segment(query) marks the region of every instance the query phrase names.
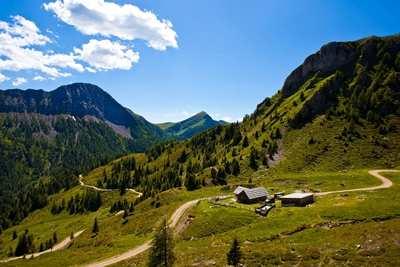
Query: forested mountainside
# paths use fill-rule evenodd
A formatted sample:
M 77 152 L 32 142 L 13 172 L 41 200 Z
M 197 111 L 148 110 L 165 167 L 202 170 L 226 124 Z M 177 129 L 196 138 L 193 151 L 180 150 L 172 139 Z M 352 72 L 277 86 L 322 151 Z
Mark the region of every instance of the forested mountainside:
M 291 73 L 286 80 L 282 89 L 274 96 L 263 101 L 251 116 L 246 116 L 242 122 L 218 127 L 196 136 L 189 141 L 159 145 L 146 153 L 147 157 L 144 164 L 137 170 L 126 170 L 117 168 L 120 172 L 114 172 L 113 185 L 118 178 L 121 184 L 129 184 L 132 180 L 146 195 L 184 184 L 191 190 L 207 184 L 225 184 L 230 177 L 245 177 L 260 169 L 267 169 L 272 166 L 270 173 L 281 169 L 295 171 L 318 170 L 343 170 L 368 167 L 392 167 L 400 165 L 400 36 L 392 36 L 383 38 L 373 37 L 351 42 L 336 42 L 325 45 L 316 53 L 308 57 L 303 64 Z
M 77 177 L 79 173 L 90 170 L 132 150 L 133 145 L 130 140 L 120 136 L 104 123 L 90 118 L 76 118 L 69 115 L 46 115 L 27 113 L 0 113 L 0 224 L 3 229 L 18 222 L 26 216 L 29 212 L 47 205 L 47 196 L 77 183 Z
M 0 91 L 0 112 L 14 112 L 37 113 L 47 115 L 51 115 L 68 114 L 80 118 L 87 116 L 92 116 L 109 124 L 115 131 L 124 136 L 133 140 L 134 148 L 137 151 L 142 151 L 163 137 L 163 133 L 161 129 L 147 121 L 142 117 L 134 113 L 121 105 L 107 93 L 96 85 L 80 83 L 73 84 L 62 86 L 51 92 L 46 92 L 42 90 L 20 90 L 16 89 Z
M 164 131 L 168 137 L 176 139 L 181 140 L 189 139 L 198 134 L 216 126 L 223 125 L 227 124 L 227 122 L 214 120 L 210 115 L 203 111 L 187 119 L 180 122 L 174 123 L 164 123 L 159 126 L 164 130 Z
M 182 123 L 177 123 L 175 129 L 164 130 L 150 123 L 130 110 L 122 106 L 108 94 L 97 86 L 90 84 L 77 83 L 59 87 L 55 91 L 47 92 L 40 90 L 20 90 L 16 89 L 0 91 L 0 167 L 1 171 L 0 176 L 0 224 L 2 228 L 8 228 L 12 223 L 17 223 L 31 211 L 46 205 L 47 195 L 51 194 L 76 183 L 78 174 L 94 168 L 120 156 L 131 152 L 144 151 L 154 144 L 166 139 L 180 139 L 189 138 L 193 135 L 216 125 L 208 115 L 196 116 Z

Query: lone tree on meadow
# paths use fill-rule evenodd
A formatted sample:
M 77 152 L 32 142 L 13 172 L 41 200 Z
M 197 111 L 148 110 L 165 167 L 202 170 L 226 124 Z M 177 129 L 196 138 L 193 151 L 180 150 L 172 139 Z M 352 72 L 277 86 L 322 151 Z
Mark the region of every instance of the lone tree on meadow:
M 169 267 L 173 266 L 175 259 L 174 253 L 173 251 L 174 247 L 172 231 L 168 227 L 166 219 L 164 219 L 161 225 L 156 234 L 152 243 L 152 248 L 149 257 L 149 267 Z
M 228 265 L 238 267 L 236 266 L 240 266 L 241 254 L 240 248 L 239 241 L 235 238 L 232 243 L 231 247 L 228 253 L 227 252 L 227 257 Z
M 92 229 L 92 233 L 97 234 L 99 231 L 99 229 L 97 217 L 96 217 L 94 221 L 94 223 Z

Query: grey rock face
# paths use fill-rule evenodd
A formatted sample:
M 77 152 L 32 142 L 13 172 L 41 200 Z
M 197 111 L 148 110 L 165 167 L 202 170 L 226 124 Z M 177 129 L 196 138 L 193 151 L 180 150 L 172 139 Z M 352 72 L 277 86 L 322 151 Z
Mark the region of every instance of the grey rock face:
M 295 92 L 301 84 L 312 75 L 317 72 L 326 73 L 333 71 L 345 65 L 354 61 L 357 56 L 357 52 L 356 47 L 353 46 L 352 43 L 337 42 L 333 42 L 325 45 L 316 53 L 308 57 L 304 62 L 304 63 L 297 68 L 290 74 L 286 80 L 282 89 L 282 93 L 284 97 L 289 96 Z

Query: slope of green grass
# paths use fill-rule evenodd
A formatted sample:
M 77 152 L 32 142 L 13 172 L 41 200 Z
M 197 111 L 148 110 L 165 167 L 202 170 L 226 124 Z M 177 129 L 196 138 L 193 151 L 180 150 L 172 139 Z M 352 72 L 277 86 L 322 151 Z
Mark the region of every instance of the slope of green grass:
M 370 262 L 383 266 L 391 266 L 399 264 L 399 259 L 395 257 L 400 251 L 398 234 L 393 236 L 400 228 L 400 193 L 400 174 L 389 174 L 397 184 L 392 188 L 373 192 L 363 192 L 333 195 L 318 198 L 316 203 L 306 208 L 275 208 L 267 218 L 258 219 L 248 225 L 238 224 L 233 228 L 226 229 L 224 224 L 214 224 L 213 221 L 219 222 L 219 217 L 208 216 L 215 209 L 210 206 L 208 210 L 204 210 L 201 206 L 194 211 L 196 215 L 195 220 L 189 227 L 186 233 L 195 233 L 204 227 L 199 225 L 203 218 L 207 218 L 212 228 L 209 235 L 186 240 L 180 241 L 177 246 L 178 260 L 177 266 L 186 266 L 196 263 L 204 264 L 211 261 L 220 267 L 226 263 L 225 256 L 233 237 L 239 238 L 242 242 L 244 254 L 244 261 L 247 266 L 283 265 L 287 264 L 291 265 L 304 262 L 304 265 L 315 264 L 327 264 L 336 265 L 345 262 L 350 262 L 366 264 Z M 339 227 L 333 227 L 336 222 L 348 222 L 352 220 L 359 220 L 360 222 Z M 237 220 L 237 212 L 225 212 L 226 216 L 232 216 L 224 221 Z M 299 229 L 304 226 L 310 229 L 291 234 L 290 233 Z M 381 222 L 376 222 L 372 219 L 388 220 Z M 282 238 L 274 239 L 279 234 L 283 234 Z M 325 223 L 323 227 L 315 227 L 321 223 Z M 358 250 L 357 244 L 362 245 Z M 250 216 L 252 212 L 248 211 Z
M 121 197 L 118 192 L 102 192 L 103 206 L 96 212 L 74 215 L 70 215 L 65 211 L 58 215 L 51 215 L 49 206 L 28 216 L 22 223 L 3 232 L 0 238 L 0 258 L 6 258 L 10 247 L 15 248 L 17 240 L 11 241 L 12 233 L 15 229 L 19 234 L 27 229 L 34 237 L 34 242 L 36 246 L 52 237 L 53 232 L 57 231 L 59 241 L 69 236 L 71 232 L 76 232 L 83 229 L 87 229 L 82 235 L 78 237 L 68 249 L 44 255 L 34 259 L 14 261 L 1 266 L 69 266 L 106 258 L 126 251 L 150 239 L 158 224 L 165 216 L 169 217 L 179 206 L 187 201 L 202 197 L 220 195 L 224 193 L 220 187 L 210 187 L 190 193 L 184 190 L 177 189 L 164 192 L 159 195 L 160 208 L 156 208 L 152 205 L 153 199 L 149 199 L 137 205 L 134 212 L 125 221 L 121 215 L 117 216 L 109 213 L 110 206 L 115 201 L 125 199 L 131 201 L 135 199 L 134 194 L 127 194 Z M 55 195 L 54 199 L 59 201 L 63 198 L 67 199 L 77 193 L 87 190 L 81 187 L 75 187 L 68 191 Z M 94 217 L 98 217 L 100 231 L 97 237 L 91 233 Z

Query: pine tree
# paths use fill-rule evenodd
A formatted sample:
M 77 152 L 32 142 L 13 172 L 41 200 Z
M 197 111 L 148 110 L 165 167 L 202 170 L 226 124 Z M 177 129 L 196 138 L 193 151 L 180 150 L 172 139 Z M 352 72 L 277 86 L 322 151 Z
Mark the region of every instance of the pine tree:
M 97 218 L 95 218 L 94 223 L 92 229 L 92 233 L 97 234 L 99 231 L 98 221 Z
M 247 136 L 245 136 L 242 142 L 243 149 L 244 148 L 245 148 L 249 146 L 249 141 Z
M 194 174 L 190 173 L 187 173 L 185 181 L 185 187 L 186 187 L 188 191 L 192 191 L 198 188 L 199 187 L 199 183 L 196 179 L 194 175 Z
M 17 232 L 14 230 L 12 234 L 12 240 L 13 240 L 17 239 L 18 235 L 17 237 Z
M 153 245 L 149 257 L 149 267 L 170 267 L 174 265 L 175 258 L 173 250 L 174 246 L 172 233 L 167 224 L 166 219 L 164 219 L 153 241 Z
M 15 251 L 15 256 L 21 256 L 31 252 L 34 252 L 35 248 L 33 242 L 33 236 L 28 234 L 28 230 L 25 230 L 25 231 L 19 238 Z
M 234 158 L 231 164 L 231 173 L 235 176 L 239 175 L 240 173 L 240 166 L 239 162 L 235 159 Z
M 240 265 L 241 255 L 240 247 L 239 245 L 239 241 L 235 238 L 232 243 L 231 247 L 228 253 L 227 252 L 227 257 L 228 265 L 232 266 L 236 266 L 235 267 Z
M 58 241 L 57 233 L 55 231 L 53 234 L 53 242 L 55 245 Z
M 253 148 L 252 148 L 249 159 L 249 165 L 253 170 L 257 170 L 258 168 L 257 157 L 258 159 L 257 151 Z
M 129 213 L 127 209 L 125 209 L 123 215 L 123 219 L 126 219 L 129 215 Z

